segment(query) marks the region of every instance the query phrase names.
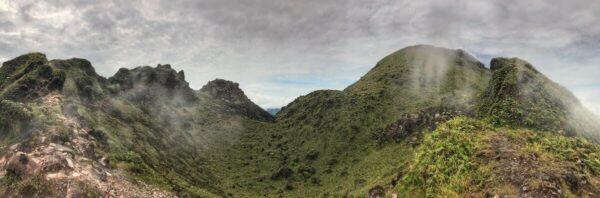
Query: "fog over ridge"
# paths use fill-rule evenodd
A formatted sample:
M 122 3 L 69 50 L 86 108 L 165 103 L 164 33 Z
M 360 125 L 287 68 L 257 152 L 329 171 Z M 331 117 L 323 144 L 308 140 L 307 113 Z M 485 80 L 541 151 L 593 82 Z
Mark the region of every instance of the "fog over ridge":
M 460 48 L 472 54 L 487 65 L 492 57 L 500 56 L 519 57 L 530 62 L 551 79 L 571 89 L 581 101 L 596 113 L 600 113 L 600 81 L 596 78 L 600 73 L 599 67 L 600 21 L 600 2 L 579 0 L 566 2 L 537 1 L 485 2 L 461 1 L 337 1 L 333 0 L 317 1 L 219 1 L 215 0 L 193 1 L 84 1 L 53 0 L 40 2 L 0 0 L 0 62 L 31 51 L 42 51 L 52 58 L 80 57 L 90 60 L 100 75 L 111 76 L 121 67 L 169 63 L 179 70 L 184 69 L 191 86 L 196 90 L 213 78 L 222 78 L 238 82 L 250 98 L 264 108 L 282 106 L 301 95 L 317 89 L 342 89 L 357 80 L 386 55 L 403 47 L 416 44 L 428 44 L 455 49 Z

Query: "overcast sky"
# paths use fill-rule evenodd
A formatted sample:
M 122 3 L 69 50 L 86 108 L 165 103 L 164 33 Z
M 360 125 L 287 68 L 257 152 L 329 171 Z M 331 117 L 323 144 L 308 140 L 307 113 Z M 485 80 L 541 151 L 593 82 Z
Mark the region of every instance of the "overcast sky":
M 512 1 L 469 1 L 449 0 L 431 1 L 423 0 L 399 1 L 377 0 L 349 1 L 335 0 L 270 0 L 204 0 L 190 1 L 162 0 L 84 1 L 52 0 L 46 1 L 0 0 L 0 62 L 31 51 L 44 52 L 50 60 L 78 57 L 90 60 L 99 74 L 109 78 L 120 68 L 169 63 L 177 70 L 185 70 L 187 79 L 195 90 L 214 78 L 222 78 L 238 82 L 250 98 L 263 107 L 281 107 L 299 96 L 318 89 L 342 89 L 357 80 L 371 68 L 382 57 L 406 46 L 418 44 L 430 44 L 443 47 L 464 49 L 487 64 L 493 56 L 517 56 L 527 60 L 552 79 L 572 90 L 588 107 L 600 114 L 600 1 L 557 0 L 553 1 L 518 0 Z

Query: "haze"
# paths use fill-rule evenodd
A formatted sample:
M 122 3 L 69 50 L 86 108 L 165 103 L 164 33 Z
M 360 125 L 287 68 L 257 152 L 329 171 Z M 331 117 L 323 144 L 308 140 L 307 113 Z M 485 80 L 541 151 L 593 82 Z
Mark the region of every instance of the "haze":
M 31 51 L 39 51 L 47 54 L 50 59 L 78 57 L 90 60 L 102 76 L 112 76 L 119 68 L 170 63 L 178 70 L 185 70 L 187 79 L 195 90 L 216 77 L 239 82 L 249 98 L 264 108 L 283 106 L 298 96 L 317 89 L 342 89 L 357 80 L 386 55 L 406 46 L 417 44 L 430 44 L 443 47 L 464 49 L 487 65 L 493 56 L 517 56 L 530 62 L 543 73 L 572 91 L 588 107 L 598 114 L 600 109 L 600 58 L 600 9 L 600 1 L 384 1 L 334 1 L 330 0 L 300 1 L 223 0 L 179 1 L 156 0 L 150 1 L 18 1 L 0 0 L 0 62 Z

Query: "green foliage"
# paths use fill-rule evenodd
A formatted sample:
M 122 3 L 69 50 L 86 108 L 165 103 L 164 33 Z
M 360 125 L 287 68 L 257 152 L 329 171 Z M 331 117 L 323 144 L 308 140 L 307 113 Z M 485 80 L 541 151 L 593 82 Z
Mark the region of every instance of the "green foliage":
M 160 175 L 149 166 L 146 162 L 138 153 L 131 151 L 127 152 L 121 153 L 114 153 L 110 155 L 109 161 L 112 166 L 126 170 L 134 175 L 134 176 L 139 177 L 147 181 L 151 182 L 155 184 L 159 184 L 164 186 L 167 185 L 167 181 Z
M 583 162 L 590 171 L 596 175 L 600 175 L 600 145 L 590 142 L 586 139 L 579 137 L 570 137 L 548 134 L 542 133 L 530 132 L 528 133 L 520 133 L 514 138 L 523 138 L 531 145 L 538 145 L 544 153 L 551 155 L 561 161 L 567 161 L 576 162 L 579 160 Z
M 562 129 L 567 121 L 568 109 L 575 97 L 569 95 L 567 90 L 555 84 L 543 76 L 528 63 L 519 59 L 495 58 L 492 62 L 492 67 L 493 75 L 488 87 L 477 105 L 479 114 L 484 117 L 488 117 L 493 124 L 497 126 L 517 126 L 546 131 L 554 131 Z
M 106 134 L 101 130 L 97 129 L 93 129 L 88 132 L 88 133 L 102 145 L 106 145 L 108 142 L 108 138 Z
M 0 70 L 0 90 L 5 88 L 12 84 L 15 80 L 20 78 L 24 75 L 36 65 L 40 65 L 47 61 L 45 55 L 40 53 L 32 53 L 20 56 L 12 60 L 4 62 Z
M 63 144 L 70 141 L 72 138 L 73 133 L 71 129 L 65 126 L 58 126 L 57 129 L 57 134 L 55 134 L 54 139 L 54 141 L 56 141 L 62 144 Z
M 10 61 L 5 62 L 0 70 L 0 78 L 2 79 L 0 82 L 0 99 L 8 99 L 18 101 L 27 101 L 49 93 L 52 91 L 61 89 L 65 78 L 64 73 L 55 69 L 48 65 L 44 54 L 32 53 L 17 58 Z
M 27 106 L 22 103 L 16 102 L 9 100 L 0 100 L 0 132 L 0 136 L 6 138 L 11 139 L 11 136 L 15 137 L 25 130 L 27 126 L 29 120 L 32 116 L 31 110 Z
M 410 162 L 407 169 L 400 171 L 402 179 L 395 189 L 401 197 L 438 197 L 476 195 L 486 192 L 494 192 L 511 196 L 512 191 L 507 191 L 504 186 L 510 186 L 514 183 L 521 183 L 518 185 L 536 187 L 541 180 L 535 179 L 518 180 L 512 175 L 505 175 L 508 173 L 519 175 L 556 174 L 550 177 L 561 177 L 565 172 L 574 171 L 588 178 L 596 178 L 598 174 L 600 147 L 582 138 L 576 138 L 518 128 L 513 129 L 501 128 L 495 128 L 485 122 L 465 117 L 458 117 L 441 125 L 433 132 L 425 137 L 422 143 L 417 150 L 415 159 Z M 583 165 L 583 169 L 573 169 L 565 167 L 581 167 Z M 510 188 L 519 188 L 520 186 Z
M 9 187 L 14 187 L 20 180 L 21 182 L 21 176 L 13 171 L 11 171 L 7 170 L 3 178 L 0 179 L 0 185 L 3 185 Z
M 484 158 L 479 155 L 493 149 L 493 139 L 514 147 L 523 146 L 516 153 L 530 151 L 540 155 L 543 160 L 567 164 L 563 167 L 576 167 L 568 161 L 580 161 L 585 170 L 577 173 L 591 178 L 600 171 L 598 147 L 583 140 L 546 134 L 521 132 L 519 126 L 540 130 L 555 130 L 564 124 L 565 113 L 561 101 L 566 94 L 540 77 L 536 70 L 522 77 L 516 67 L 494 67 L 494 75 L 485 91 L 490 75 L 483 65 L 461 50 L 450 50 L 426 46 L 413 46 L 389 55 L 359 81 L 342 91 L 322 90 L 300 97 L 279 112 L 275 121 L 247 98 L 235 83 L 222 80 L 213 81 L 201 91 L 195 92 L 188 85 L 182 72 L 177 73 L 167 65 L 120 70 L 115 76 L 107 80 L 97 75 L 89 63 L 81 59 L 46 61 L 17 60 L 6 64 L 0 70 L 0 91 L 19 98 L 30 92 L 18 89 L 23 86 L 35 91 L 31 98 L 38 99 L 57 81 L 64 97 L 57 105 L 45 107 L 40 100 L 24 103 L 4 100 L 0 102 L 0 126 L 17 132 L 25 125 L 14 120 L 32 120 L 30 127 L 41 129 L 58 129 L 58 141 L 69 142 L 73 135 L 68 127 L 60 126 L 61 114 L 91 129 L 88 134 L 102 146 L 94 149 L 97 155 L 108 155 L 109 166 L 126 171 L 129 176 L 177 193 L 183 197 L 237 196 L 242 197 L 361 197 L 372 191 L 380 195 L 389 192 L 399 192 L 401 196 L 469 196 L 503 183 L 495 167 L 506 159 Z M 396 141 L 376 141 L 397 121 L 418 114 L 434 127 L 437 116 L 445 116 L 448 109 L 459 109 L 466 115 L 476 110 L 491 123 L 460 116 L 440 125 L 431 134 L 428 127 L 408 125 L 412 129 Z M 23 194 L 35 196 L 45 193 L 43 179 L 22 181 L 8 174 L 4 179 L 6 183 L 18 185 Z M 98 196 L 84 185 L 87 196 Z M 482 93 L 481 101 L 472 100 Z M 492 127 L 510 126 L 514 129 Z M 562 98 L 551 98 L 556 94 Z
M 446 190 L 460 193 L 471 187 L 473 180 L 480 180 L 473 183 L 476 185 L 481 185 L 481 179 L 476 176 L 485 175 L 477 170 L 476 158 L 475 154 L 477 149 L 479 139 L 483 131 L 489 128 L 481 122 L 464 117 L 458 117 L 439 126 L 436 130 L 426 137 L 417 152 L 414 162 L 402 180 L 403 184 L 399 185 L 403 192 L 407 190 L 423 189 L 426 195 L 431 197 Z
M 58 196 L 58 194 L 55 190 L 55 186 L 54 188 L 50 183 L 50 182 L 45 179 L 44 175 L 40 174 L 38 174 L 21 183 L 19 183 L 16 189 L 19 195 L 26 197 L 54 197 Z
M 288 167 L 282 167 L 276 172 L 272 174 L 271 179 L 275 179 L 273 180 L 288 178 L 292 176 L 294 172 Z
M 97 89 L 94 88 L 94 80 L 92 77 L 86 76 L 82 76 L 82 77 L 74 79 L 75 85 L 78 91 L 78 95 L 83 98 L 89 100 L 93 100 L 102 96 L 102 92 Z

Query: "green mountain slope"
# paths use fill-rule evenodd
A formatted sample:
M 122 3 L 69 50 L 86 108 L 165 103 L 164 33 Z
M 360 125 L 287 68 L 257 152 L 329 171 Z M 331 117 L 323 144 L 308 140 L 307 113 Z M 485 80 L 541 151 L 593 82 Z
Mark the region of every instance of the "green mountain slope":
M 122 69 L 113 77 L 106 79 L 97 75 L 89 62 L 82 59 L 56 60 L 47 61 L 43 54 L 35 53 L 22 56 L 3 64 L 1 69 L 3 94 L 2 107 L 2 142 L 4 177 L 4 185 L 0 189 L 8 195 L 29 196 L 65 196 L 70 193 L 93 195 L 109 192 L 116 196 L 136 196 L 141 197 L 157 195 L 172 196 L 217 196 L 223 194 L 216 178 L 207 169 L 207 153 L 237 142 L 240 133 L 245 132 L 244 123 L 272 120 L 271 116 L 249 101 L 236 86 L 226 90 L 237 93 L 230 98 L 246 102 L 230 105 L 231 101 L 223 101 L 210 95 L 192 90 L 185 81 L 183 72 L 176 72 L 167 65 L 139 67 L 131 70 Z M 144 184 L 150 184 L 157 187 L 148 187 Z M 140 189 L 131 192 L 128 188 Z M 240 112 L 241 107 L 249 110 Z
M 499 85 L 496 63 L 491 71 L 462 50 L 452 50 L 427 46 L 412 46 L 401 50 L 386 57 L 361 79 L 342 91 L 332 90 L 321 90 L 300 97 L 282 109 L 277 115 L 276 123 L 259 125 L 253 131 L 243 135 L 241 143 L 224 155 L 223 159 L 226 169 L 213 171 L 223 178 L 223 185 L 232 195 L 246 197 L 260 196 L 309 197 L 315 196 L 350 197 L 382 193 L 411 197 L 415 195 L 425 196 L 470 194 L 475 196 L 493 193 L 512 195 L 527 195 L 519 192 L 519 186 L 505 186 L 517 191 L 502 191 L 500 184 L 505 185 L 506 181 L 491 177 L 480 178 L 476 175 L 455 178 L 444 174 L 459 175 L 482 168 L 488 168 L 493 165 L 478 166 L 469 161 L 461 161 L 464 155 L 456 156 L 458 161 L 445 162 L 443 149 L 460 150 L 469 148 L 468 159 L 480 159 L 476 155 L 481 147 L 466 148 L 453 136 L 450 140 L 430 138 L 438 136 L 429 133 L 441 124 L 445 126 L 458 122 L 468 128 L 468 122 L 475 122 L 486 127 L 488 122 L 494 122 L 497 112 L 484 110 L 484 104 L 490 97 L 489 91 Z M 598 176 L 593 171 L 585 172 L 597 168 L 598 156 L 598 147 L 591 143 L 585 143 L 586 157 L 590 162 L 589 166 L 574 173 L 587 178 Z M 510 130 L 521 131 L 520 127 L 529 127 L 516 123 L 508 123 L 516 129 L 500 128 L 507 125 L 488 126 L 489 135 L 506 136 L 502 131 Z M 564 141 L 561 136 L 550 134 L 534 146 L 553 147 L 547 144 L 564 144 L 549 141 Z M 551 87 L 568 96 L 566 92 L 537 72 L 538 81 L 533 83 Z M 478 130 L 464 130 L 459 127 L 466 141 L 479 141 L 478 136 L 468 134 Z M 562 157 L 538 163 L 551 167 L 566 160 Z M 478 179 L 499 184 L 492 184 L 471 186 L 467 183 Z M 416 174 L 428 173 L 430 165 L 439 169 L 431 169 L 431 178 L 417 178 Z M 565 149 L 580 150 L 578 143 L 563 145 Z M 576 104 L 574 97 L 555 99 L 562 102 Z M 526 142 L 506 142 L 515 147 L 527 147 Z M 523 98 L 527 104 L 536 105 L 539 99 Z M 556 150 L 541 150 L 540 155 L 554 155 Z M 430 149 L 442 149 L 441 153 L 433 153 L 423 159 Z M 593 194 L 598 190 L 592 186 L 585 185 Z M 529 138 L 537 133 L 525 133 L 522 138 Z M 447 189 L 442 191 L 432 190 L 445 185 Z M 496 159 L 498 164 L 510 163 L 502 159 Z M 574 193 L 589 193 L 580 189 L 575 189 Z M 507 117 L 513 118 L 518 115 L 509 112 Z M 563 184 L 559 178 L 554 184 Z M 535 110 L 524 114 L 536 114 Z M 564 119 L 573 118 L 563 114 Z M 498 177 L 504 172 L 495 172 Z M 565 106 L 555 106 L 564 110 Z M 520 180 L 523 185 L 530 184 Z M 460 115 L 467 117 L 453 118 Z M 479 146 L 484 143 L 474 142 Z M 533 179 L 529 182 L 540 181 Z M 478 118 L 484 121 L 471 119 Z
M 597 143 L 599 131 L 597 117 L 585 109 L 570 92 L 547 78 L 527 62 L 514 58 L 494 58 L 489 69 L 464 51 L 417 44 L 387 55 L 359 80 L 343 90 L 319 90 L 298 98 L 283 108 L 273 117 L 248 99 L 237 83 L 220 79 L 210 81 L 199 90 L 192 90 L 186 81 L 184 71 L 174 71 L 170 65 L 146 66 L 120 70 L 110 78 L 100 77 L 85 59 L 49 60 L 41 53 L 26 54 L 4 63 L 0 70 L 0 143 L 1 191 L 8 196 L 25 197 L 103 196 L 152 197 L 474 197 L 594 197 L 600 195 L 600 148 Z
M 596 122 L 592 120 L 597 117 L 585 109 L 572 93 L 561 86 L 553 82 L 537 71 L 532 65 L 525 61 L 515 58 L 496 58 L 491 61 L 491 68 L 493 75 L 490 86 L 486 90 L 479 103 L 479 110 L 482 116 L 490 116 L 491 122 L 497 125 L 521 126 L 546 131 L 551 131 L 569 135 L 582 135 L 596 140 L 600 140 L 600 136 L 596 131 L 600 130 L 600 125 Z

